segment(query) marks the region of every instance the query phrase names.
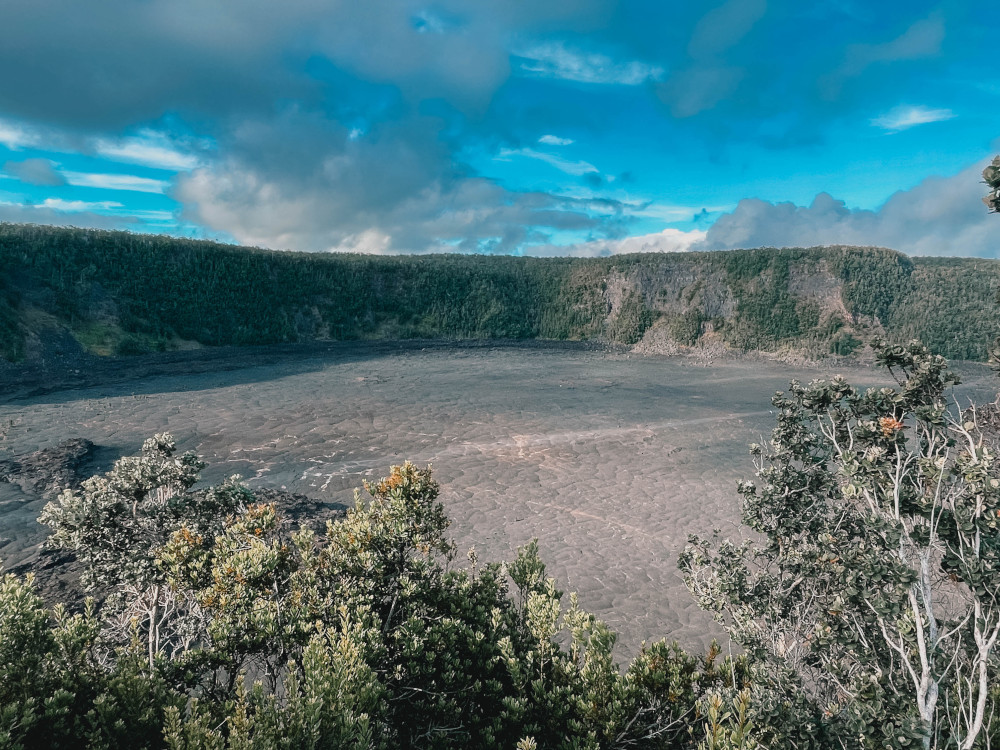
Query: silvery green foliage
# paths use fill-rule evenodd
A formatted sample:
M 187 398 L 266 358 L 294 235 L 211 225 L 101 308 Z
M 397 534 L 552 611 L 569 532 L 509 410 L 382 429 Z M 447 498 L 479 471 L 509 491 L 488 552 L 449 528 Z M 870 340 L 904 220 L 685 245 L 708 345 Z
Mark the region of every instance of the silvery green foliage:
M 56 747 L 129 748 L 157 747 L 162 736 L 164 708 L 177 700 L 165 683 L 154 675 L 143 672 L 141 660 L 124 654 L 112 666 L 96 658 L 96 645 L 102 627 L 92 600 L 88 600 L 83 612 L 71 615 L 60 605 L 49 611 L 34 589 L 32 575 L 22 579 L 9 573 L 0 577 L 0 747 L 21 750 Z
M 79 492 L 69 489 L 62 492 L 56 501 L 46 504 L 38 521 L 51 527 L 50 546 L 72 550 L 84 565 L 83 581 L 87 587 L 116 586 L 124 582 L 145 583 L 158 580 L 159 572 L 151 554 L 138 554 L 142 551 L 151 552 L 164 536 L 164 525 L 180 504 L 175 500 L 194 484 L 203 465 L 192 453 L 174 458 L 176 447 L 170 435 L 160 434 L 144 442 L 141 455 L 120 458 L 108 474 L 92 477 L 84 482 Z
M 711 693 L 705 701 L 706 705 L 705 740 L 698 745 L 698 750 L 762 750 L 762 746 L 754 736 L 754 725 L 750 717 L 751 711 L 751 691 L 745 688 L 728 704 L 719 693 Z
M 85 480 L 79 491 L 67 490 L 45 506 L 38 520 L 53 529 L 47 544 L 74 552 L 84 565 L 83 582 L 90 590 L 111 592 L 109 601 L 119 617 L 107 619 L 113 642 L 127 643 L 137 627 L 145 636 L 150 664 L 156 655 L 168 654 L 189 640 L 177 626 L 184 624 L 178 609 L 181 604 L 166 582 L 165 572 L 156 555 L 175 530 L 185 528 L 210 536 L 221 530 L 227 516 L 253 497 L 235 478 L 203 492 L 191 491 L 204 465 L 192 452 L 176 456 L 176 444 L 168 433 L 161 433 L 145 441 L 139 455 L 120 458 L 108 473 Z
M 984 202 L 992 212 L 1000 212 L 1000 156 L 996 156 L 988 166 L 983 170 L 983 176 L 984 182 L 989 186 L 989 192 L 983 199 Z
M 88 583 L 113 592 L 97 618 L 93 609 L 78 620 L 47 612 L 27 582 L 9 576 L 0 587 L 0 674 L 25 704 L 6 711 L 0 699 L 0 729 L 27 746 L 74 746 L 94 737 L 98 746 L 204 748 L 508 748 L 519 745 L 562 750 L 648 748 L 692 750 L 700 739 L 707 697 L 744 691 L 751 676 L 744 659 L 720 659 L 717 647 L 699 659 L 664 641 L 647 646 L 624 671 L 614 658 L 615 633 L 557 589 L 532 542 L 510 564 L 480 564 L 473 550 L 467 566 L 456 566 L 448 519 L 431 471 L 407 463 L 365 487 L 345 519 L 329 523 L 324 536 L 305 531 L 290 535 L 274 505 L 252 503 L 252 494 L 233 480 L 211 490 L 193 491 L 201 463 L 192 455 L 177 456 L 170 436 L 160 435 L 145 444 L 141 455 L 120 460 L 111 471 L 45 508 L 55 543 L 76 551 L 88 566 Z M 779 736 L 764 721 L 739 721 L 714 732 L 721 749 Z
M 771 666 L 772 675 L 790 669 L 790 678 L 824 710 L 824 722 L 842 747 L 985 748 L 997 706 L 988 689 L 999 675 L 996 643 L 1000 634 L 1000 465 L 978 425 L 974 408 L 964 412 L 945 401 L 948 387 L 959 382 L 944 360 L 915 343 L 908 346 L 878 346 L 877 359 L 895 378 L 899 387 L 858 390 L 841 378 L 801 385 L 796 382 L 773 399 L 778 423 L 767 446 L 752 446 L 758 483 L 742 483 L 743 520 L 750 532 L 748 541 L 711 543 L 693 536 L 680 561 L 686 582 L 702 607 L 714 612 L 752 657 Z
M 324 538 L 300 532 L 290 547 L 275 533 L 281 523 L 272 505 L 249 505 L 212 539 L 180 528 L 159 552 L 174 591 L 198 605 L 206 626 L 185 662 L 203 672 L 199 704 L 170 714 L 166 733 L 172 747 L 234 746 L 317 747 L 351 746 L 508 749 L 528 737 L 544 748 L 694 748 L 689 726 L 698 724 L 697 700 L 707 691 L 744 675 L 744 665 L 717 658 L 717 649 L 702 661 L 663 641 L 645 648 L 624 673 L 613 658 L 614 634 L 570 597 L 568 607 L 540 559 L 537 543 L 528 544 L 509 565 L 480 565 L 473 551 L 467 569 L 453 568 L 454 545 L 446 534 L 449 523 L 430 470 L 405 463 L 377 482 L 369 482 L 344 520 L 330 523 Z M 220 667 L 229 676 L 244 674 L 256 683 L 244 694 L 241 681 L 221 682 L 207 672 Z M 322 656 L 323 668 L 309 666 Z
M 184 713 L 176 707 L 167 708 L 164 734 L 167 750 L 202 750 L 215 747 L 229 750 L 261 748 L 280 750 L 362 750 L 378 747 L 376 723 L 384 708 L 385 693 L 375 673 L 365 661 L 365 639 L 371 635 L 356 627 L 337 633 L 321 629 L 309 640 L 297 664 L 290 664 L 285 675 L 281 696 L 266 692 L 259 681 L 248 689 L 240 682 L 225 721 L 220 722 L 203 700 L 191 700 Z
M 54 639 L 49 621 L 49 614 L 34 589 L 32 576 L 23 580 L 8 574 L 0 578 L 0 747 L 23 747 L 24 740 L 31 736 L 35 727 L 42 719 L 43 709 L 39 686 L 47 657 L 54 648 Z

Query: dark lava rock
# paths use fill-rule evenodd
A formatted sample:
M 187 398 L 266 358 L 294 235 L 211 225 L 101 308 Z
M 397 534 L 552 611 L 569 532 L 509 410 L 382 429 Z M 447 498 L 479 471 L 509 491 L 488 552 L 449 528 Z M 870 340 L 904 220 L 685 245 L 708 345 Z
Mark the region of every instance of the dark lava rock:
M 340 503 L 325 503 L 301 494 L 270 488 L 254 488 L 253 492 L 257 503 L 274 504 L 279 512 L 288 520 L 293 529 L 310 528 L 318 533 L 323 533 L 327 520 L 340 520 L 346 516 L 347 506 Z
M 19 485 L 24 492 L 50 500 L 67 488 L 78 488 L 85 477 L 81 477 L 81 469 L 91 457 L 96 447 L 91 441 L 81 438 L 75 438 L 66 441 L 57 446 L 40 450 L 16 460 L 0 460 L 0 480 Z

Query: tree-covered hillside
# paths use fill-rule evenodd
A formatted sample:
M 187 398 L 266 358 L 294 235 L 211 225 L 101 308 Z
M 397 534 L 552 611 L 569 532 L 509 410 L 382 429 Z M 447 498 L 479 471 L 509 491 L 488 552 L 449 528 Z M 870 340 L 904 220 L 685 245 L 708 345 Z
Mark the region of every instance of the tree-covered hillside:
M 649 338 L 685 345 L 714 342 L 742 350 L 793 347 L 816 353 L 850 353 L 868 334 L 885 332 L 891 339 L 922 338 L 936 351 L 949 357 L 983 359 L 1000 326 L 994 307 L 1000 262 L 962 259 L 913 259 L 879 248 L 765 249 L 719 253 L 649 254 L 593 259 L 551 259 L 456 255 L 415 256 L 325 255 L 267 251 L 200 241 L 82 229 L 0 224 L 0 355 L 11 361 L 31 357 L 44 331 L 68 330 L 84 349 L 99 354 L 125 354 L 195 345 L 237 345 L 322 340 L 419 338 L 600 339 L 627 345 Z

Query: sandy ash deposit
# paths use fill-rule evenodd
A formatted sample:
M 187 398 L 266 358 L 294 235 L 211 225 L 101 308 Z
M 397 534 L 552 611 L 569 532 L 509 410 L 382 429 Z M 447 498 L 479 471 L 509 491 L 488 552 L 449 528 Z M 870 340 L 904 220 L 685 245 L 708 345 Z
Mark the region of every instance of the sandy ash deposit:
M 769 398 L 793 378 L 806 381 L 840 372 L 856 383 L 880 383 L 877 373 L 828 363 L 806 367 L 738 358 L 708 363 L 687 357 L 642 357 L 578 346 L 331 346 L 296 349 L 279 348 L 166 357 L 96 365 L 60 379 L 9 382 L 0 391 L 0 459 L 8 468 L 73 439 L 94 443 L 84 458 L 77 442 L 69 447 L 82 475 L 106 469 L 117 456 L 137 452 L 143 440 L 156 432 L 171 431 L 182 450 L 193 450 L 207 460 L 206 483 L 240 473 L 251 487 L 297 494 L 307 513 L 330 513 L 351 503 L 354 488 L 407 459 L 434 467 L 460 549 L 474 544 L 481 560 L 511 559 L 517 547 L 537 537 L 549 570 L 564 590 L 579 592 L 581 604 L 617 630 L 622 656 L 633 654 L 642 641 L 668 637 L 695 648 L 721 631 L 694 603 L 677 573 L 676 559 L 689 534 L 734 528 L 738 515 L 737 480 L 753 475 L 746 445 L 768 435 L 773 423 Z M 0 557 L 8 570 L 60 563 L 38 551 L 47 531 L 34 521 L 52 490 L 43 478 L 23 473 L 20 483 L 0 482 Z M 996 393 L 985 367 L 967 365 L 966 381 L 979 395 Z

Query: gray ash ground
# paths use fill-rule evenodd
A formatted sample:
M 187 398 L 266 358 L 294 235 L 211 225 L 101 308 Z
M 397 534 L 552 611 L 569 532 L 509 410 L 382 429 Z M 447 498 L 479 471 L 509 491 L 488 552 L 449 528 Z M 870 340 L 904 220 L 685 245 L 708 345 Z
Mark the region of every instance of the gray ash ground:
M 76 479 L 140 449 L 144 439 L 158 432 L 171 431 L 181 450 L 195 450 L 208 464 L 203 481 L 213 484 L 236 472 L 264 498 L 281 497 L 290 516 L 307 523 L 352 505 L 354 489 L 406 460 L 433 465 L 459 549 L 475 545 L 481 561 L 512 559 L 518 546 L 538 537 L 543 558 L 563 590 L 579 592 L 582 606 L 594 612 L 620 634 L 620 655 L 630 657 L 643 641 L 666 637 L 697 648 L 721 632 L 708 615 L 699 611 L 678 575 L 676 561 L 689 533 L 710 534 L 715 527 L 738 533 L 737 481 L 753 476 L 746 445 L 760 441 L 774 426 L 769 397 L 793 378 L 804 381 L 841 373 L 856 384 L 885 383 L 880 373 L 834 361 L 796 367 L 752 358 L 706 362 L 684 357 L 638 357 L 585 345 L 395 343 L 333 344 L 239 350 L 212 350 L 100 362 L 77 373 L 0 376 L 0 470 L 18 483 L 0 483 L 0 556 L 9 570 L 66 571 L 67 561 L 38 551 L 46 530 L 35 522 L 49 492 L 67 478 L 57 465 L 43 470 L 44 457 L 65 456 L 67 465 L 76 460 Z M 963 365 L 964 391 L 982 402 L 994 399 L 996 379 L 985 366 Z M 70 586 L 54 572 L 47 595 L 66 596 Z M 80 442 L 89 440 L 95 447 L 79 458 Z

